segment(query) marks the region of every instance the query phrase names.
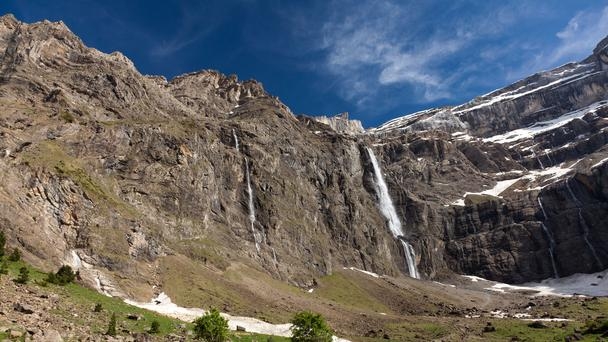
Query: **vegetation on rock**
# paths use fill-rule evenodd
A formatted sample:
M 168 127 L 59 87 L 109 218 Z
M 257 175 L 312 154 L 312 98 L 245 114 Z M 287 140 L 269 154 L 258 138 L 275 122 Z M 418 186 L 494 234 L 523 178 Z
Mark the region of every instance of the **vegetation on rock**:
M 26 284 L 29 280 L 29 271 L 27 267 L 24 266 L 19 269 L 19 275 L 15 281 L 16 282 L 20 284 Z
M 114 313 L 112 313 L 112 315 L 108 324 L 108 328 L 106 332 L 106 335 L 111 336 L 116 336 L 117 332 L 116 331 L 116 314 Z
M 14 248 L 11 254 L 9 255 L 8 260 L 12 262 L 16 262 L 21 260 L 21 254 L 19 250 L 20 249 Z
M 0 258 L 4 256 L 5 252 L 6 237 L 5 236 L 4 231 L 0 230 Z

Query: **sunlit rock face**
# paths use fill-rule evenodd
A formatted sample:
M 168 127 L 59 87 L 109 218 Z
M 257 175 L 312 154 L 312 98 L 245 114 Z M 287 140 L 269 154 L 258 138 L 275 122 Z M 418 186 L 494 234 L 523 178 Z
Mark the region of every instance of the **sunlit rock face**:
M 11 243 L 21 245 L 28 260 L 48 270 L 79 256 L 82 277 L 100 288 L 128 291 L 130 296 L 149 298 L 150 285 L 161 284 L 167 276 L 166 260 L 187 262 L 193 273 L 202 268 L 224 271 L 242 263 L 304 288 L 315 284 L 315 279 L 344 266 L 390 275 L 414 275 L 424 279 L 467 273 L 504 281 L 519 282 L 600 270 L 608 266 L 608 170 L 606 165 L 608 133 L 608 76 L 603 63 L 606 47 L 600 45 L 589 59 L 535 75 L 460 106 L 433 109 L 396 119 L 369 131 L 344 116 L 324 119 L 296 115 L 256 81 L 245 81 L 213 71 L 201 71 L 166 80 L 162 77 L 141 75 L 131 61 L 119 53 L 105 54 L 84 45 L 63 23 L 22 24 L 9 15 L 0 18 L 0 109 L 0 171 L 3 175 L 0 223 Z M 390 215 L 383 214 L 381 201 L 390 201 L 403 233 L 395 238 L 391 230 Z M 377 191 L 381 177 L 387 191 Z

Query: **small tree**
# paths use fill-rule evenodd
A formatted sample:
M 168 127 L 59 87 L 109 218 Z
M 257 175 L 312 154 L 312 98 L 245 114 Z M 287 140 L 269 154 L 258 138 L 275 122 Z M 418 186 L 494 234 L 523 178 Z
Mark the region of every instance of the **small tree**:
M 0 230 L 0 258 L 4 256 L 5 252 L 6 237 L 5 236 L 4 231 Z
M 106 335 L 111 336 L 116 336 L 116 315 L 114 312 L 111 317 L 109 322 L 107 332 L 106 330 Z
M 222 317 L 217 309 L 213 308 L 203 316 L 198 318 L 194 322 L 194 329 L 195 337 L 202 339 L 207 342 L 223 342 L 227 340 L 228 326 L 228 321 Z
M 29 270 L 25 267 L 21 267 L 19 271 L 19 275 L 17 279 L 15 281 L 20 284 L 26 284 L 29 280 Z
M 21 254 L 19 250 L 20 249 L 15 248 L 14 249 L 10 255 L 9 254 L 8 260 L 12 262 L 17 262 L 21 260 Z
M 151 324 L 151 326 L 149 332 L 152 334 L 156 334 L 160 333 L 160 324 L 157 320 L 153 320 Z
M 96 303 L 94 307 L 94 310 L 92 311 L 97 312 L 101 312 L 103 310 L 102 305 L 101 303 Z
M 305 312 L 300 312 L 295 315 L 291 322 L 293 325 L 291 329 L 292 333 L 291 341 L 296 342 L 332 342 L 332 331 L 320 314 L 304 311 Z
M 47 282 L 52 283 L 58 285 L 65 285 L 74 281 L 76 276 L 71 267 L 67 265 L 63 265 L 56 273 L 49 273 L 47 276 Z

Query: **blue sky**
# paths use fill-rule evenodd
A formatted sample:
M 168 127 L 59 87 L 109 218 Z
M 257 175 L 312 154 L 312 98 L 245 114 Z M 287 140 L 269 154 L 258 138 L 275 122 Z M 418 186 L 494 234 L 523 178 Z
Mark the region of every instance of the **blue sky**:
M 11 12 L 20 20 L 31 22 L 43 19 L 62 20 L 88 45 L 105 52 L 120 51 L 133 60 L 139 71 L 145 74 L 159 74 L 170 78 L 183 73 L 204 69 L 216 69 L 227 74 L 237 74 L 240 79 L 254 78 L 262 82 L 268 91 L 280 97 L 296 114 L 333 114 L 346 111 L 370 128 L 394 117 L 436 106 L 462 103 L 476 96 L 506 85 L 527 75 L 588 56 L 596 43 L 608 34 L 608 1 L 563 0 L 559 1 L 427 0 L 423 1 L 357 0 L 314 0 L 306 1 L 254 0 L 188 1 L 2 0 L 0 10 L 5 13 Z

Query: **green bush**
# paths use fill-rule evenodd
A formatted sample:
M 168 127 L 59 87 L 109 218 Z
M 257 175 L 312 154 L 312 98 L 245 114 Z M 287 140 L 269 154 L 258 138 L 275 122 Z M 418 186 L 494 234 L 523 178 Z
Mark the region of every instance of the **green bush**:
M 291 340 L 294 342 L 331 342 L 333 333 L 323 317 L 319 314 L 305 311 L 304 312 L 300 312 L 295 315 L 291 322 L 293 325 L 291 329 L 292 331 L 292 336 Z
M 58 285 L 65 285 L 74 281 L 76 276 L 71 267 L 67 265 L 63 265 L 56 273 L 49 273 L 47 277 L 47 282 Z
M 116 315 L 114 312 L 111 317 L 109 322 L 107 332 L 106 330 L 106 335 L 111 336 L 116 336 L 117 332 L 116 331 Z
M 156 334 L 160 333 L 160 324 L 157 320 L 153 320 L 151 324 L 151 326 L 149 332 L 152 334 Z
M 101 312 L 103 309 L 102 304 L 100 303 L 96 303 L 94 307 L 94 312 Z
M 16 247 L 10 255 L 9 254 L 8 260 L 12 262 L 17 262 L 21 260 L 21 254 L 20 252 Z
M 5 252 L 6 237 L 5 236 L 4 231 L 0 231 L 0 258 L 4 256 Z
M 28 267 L 21 267 L 19 270 L 19 274 L 18 278 L 15 281 L 20 284 L 26 284 L 29 280 L 29 270 L 26 268 Z
M 3 260 L 1 264 L 0 265 L 0 274 L 8 274 L 8 270 L 9 270 L 8 264 L 6 260 Z
M 227 340 L 228 326 L 227 320 L 222 317 L 217 309 L 213 308 L 203 316 L 198 318 L 194 322 L 194 329 L 195 337 L 203 340 L 207 342 L 223 342 Z

